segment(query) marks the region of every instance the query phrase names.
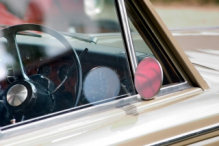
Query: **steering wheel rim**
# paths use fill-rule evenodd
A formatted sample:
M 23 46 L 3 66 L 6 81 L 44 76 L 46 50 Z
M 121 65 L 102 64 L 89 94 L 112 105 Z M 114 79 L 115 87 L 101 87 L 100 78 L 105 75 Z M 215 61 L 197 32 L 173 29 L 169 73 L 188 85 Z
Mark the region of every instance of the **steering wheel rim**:
M 79 99 L 81 94 L 82 86 L 82 70 L 80 60 L 75 50 L 67 40 L 66 38 L 56 31 L 52 29 L 45 26 L 34 24 L 19 24 L 21 25 L 17 25 L 11 26 L 1 30 L 0 33 L 0 38 L 3 37 L 7 39 L 8 43 L 8 48 L 11 50 L 16 50 L 14 53 L 16 54 L 12 56 L 19 62 L 19 66 L 16 71 L 21 73 L 21 76 L 17 77 L 20 78 L 17 80 L 30 80 L 29 78 L 24 71 L 24 68 L 22 62 L 20 53 L 19 48 L 16 42 L 16 34 L 21 31 L 25 31 L 29 30 L 34 31 L 40 31 L 49 34 L 61 42 L 67 49 L 71 49 L 73 51 L 72 56 L 73 54 L 73 61 L 75 62 L 76 74 L 77 78 L 76 89 L 76 101 L 74 107 L 78 105 Z

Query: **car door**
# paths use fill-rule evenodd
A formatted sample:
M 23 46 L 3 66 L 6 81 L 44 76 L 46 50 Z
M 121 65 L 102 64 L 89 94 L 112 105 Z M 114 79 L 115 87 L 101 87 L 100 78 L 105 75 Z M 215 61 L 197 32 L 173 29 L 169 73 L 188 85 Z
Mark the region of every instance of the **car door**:
M 78 54 L 82 53 L 84 48 L 88 48 L 89 55 L 84 59 L 89 61 L 82 63 L 82 67 L 91 62 L 98 62 L 102 64 L 101 69 L 107 69 L 106 73 L 111 73 L 110 77 L 115 77 L 113 83 L 116 83 L 119 78 L 120 90 L 116 95 L 110 96 L 114 98 L 103 99 L 103 94 L 98 98 L 92 98 L 88 101 L 86 90 L 83 90 L 84 95 L 81 99 L 81 106 L 77 106 L 73 108 L 63 109 L 50 114 L 36 117 L 14 124 L 1 128 L 1 134 L 2 144 L 16 145 L 20 144 L 25 145 L 37 145 L 41 144 L 52 145 L 67 145 L 71 144 L 86 145 L 134 145 L 157 144 L 162 144 L 166 142 L 175 143 L 179 141 L 176 136 L 180 135 L 183 139 L 183 134 L 195 130 L 217 123 L 217 110 L 215 110 L 216 104 L 213 104 L 217 97 L 215 93 L 206 91 L 209 87 L 199 73 L 191 63 L 158 16 L 149 1 L 132 1 L 116 0 L 114 1 L 106 2 L 107 8 L 113 10 L 117 17 L 117 22 L 120 28 L 119 34 L 93 34 L 90 36 L 98 38 L 97 45 L 75 42 Z M 134 81 L 136 69 L 139 63 L 147 57 L 156 58 L 162 67 L 164 77 L 163 84 L 157 95 L 151 100 L 145 100 L 135 91 Z M 92 88 L 92 95 L 99 95 L 100 92 L 94 92 L 94 90 L 101 90 L 105 83 L 98 79 L 92 80 L 97 77 L 102 77 L 99 73 L 99 68 L 95 65 L 93 69 L 84 72 L 84 77 L 83 88 L 86 82 L 93 84 L 88 84 L 89 88 Z M 204 105 L 207 101 L 212 112 L 195 115 L 199 111 L 205 111 Z M 212 95 L 212 100 L 205 99 L 208 95 Z M 92 18 L 103 18 L 103 16 L 92 16 Z M 193 133 L 189 133 L 186 138 L 189 139 Z M 118 84 L 113 84 L 108 87 L 116 87 Z M 90 78 L 90 72 L 96 73 Z M 117 67 L 116 71 L 110 67 Z M 103 88 L 103 93 L 108 89 Z M 131 31 L 134 27 L 137 31 Z M 60 93 L 65 93 L 65 98 L 67 94 L 65 91 Z M 125 74 L 124 78 L 119 77 Z M 197 106 L 197 108 L 192 107 Z

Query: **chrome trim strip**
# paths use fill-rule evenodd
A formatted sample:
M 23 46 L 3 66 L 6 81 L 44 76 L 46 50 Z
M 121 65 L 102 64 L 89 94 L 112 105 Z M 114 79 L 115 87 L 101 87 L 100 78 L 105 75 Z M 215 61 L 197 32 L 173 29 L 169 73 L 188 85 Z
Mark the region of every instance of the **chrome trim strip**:
M 160 145 L 164 146 L 173 144 L 186 140 L 200 136 L 206 134 L 216 131 L 218 131 L 219 129 L 219 123 L 212 125 L 202 128 L 189 132 L 176 136 L 166 139 L 153 143 L 149 144 L 150 145 L 157 146 L 155 145 Z
M 133 43 L 130 29 L 129 28 L 129 24 L 128 20 L 127 13 L 124 0 L 117 0 L 116 2 L 118 6 L 118 14 L 121 22 L 120 22 L 122 26 L 122 31 L 124 34 L 123 33 L 124 40 L 124 42 L 127 46 L 126 45 L 127 49 L 127 53 L 130 59 L 131 66 L 133 74 L 134 74 L 138 64 Z
M 41 129 L 55 125 L 60 123 L 65 122 L 76 119 L 93 114 L 95 114 L 109 110 L 117 108 L 120 108 L 124 106 L 133 104 L 142 101 L 140 95 L 138 94 L 128 97 L 127 97 L 109 102 L 93 106 L 80 106 L 76 108 L 63 111 L 52 114 L 49 115 L 36 118 L 22 122 L 0 128 L 0 139 L 4 139 L 19 135 L 37 130 L 40 128 Z M 186 82 L 184 83 L 178 84 L 171 86 L 161 88 L 161 89 L 158 94 L 159 96 L 183 90 L 192 87 Z
M 90 115 L 95 113 L 95 114 L 106 111 L 111 109 L 120 108 L 124 106 L 136 103 L 141 101 L 141 99 L 139 95 L 136 95 L 132 96 L 109 102 L 97 105 L 93 107 L 84 108 L 84 109 L 80 109 L 82 107 L 77 108 L 75 109 L 79 109 L 81 110 L 79 110 L 72 112 L 68 112 L 66 113 L 60 112 L 61 114 L 50 117 L 47 116 L 46 120 L 44 115 L 44 120 L 43 117 L 41 117 L 30 120 L 25 121 L 20 123 L 21 124 L 17 123 L 12 125 L 6 126 L 1 128 L 0 135 L 0 139 L 4 139 L 13 137 L 19 135 L 34 131 L 41 129 L 55 125 L 66 122 L 86 116 Z
M 156 96 L 158 96 L 159 99 L 159 95 L 160 96 L 172 93 L 183 90 L 191 88 L 192 86 L 186 81 L 187 82 L 173 84 L 169 86 L 162 87 L 159 92 L 158 92 Z

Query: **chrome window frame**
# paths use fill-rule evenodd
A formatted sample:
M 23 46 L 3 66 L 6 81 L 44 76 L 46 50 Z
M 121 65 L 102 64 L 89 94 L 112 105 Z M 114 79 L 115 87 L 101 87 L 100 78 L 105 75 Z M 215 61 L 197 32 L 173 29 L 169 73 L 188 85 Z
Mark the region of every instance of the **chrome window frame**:
M 129 23 L 127 18 L 128 18 L 126 9 L 125 4 L 125 0 L 117 0 L 118 14 L 120 23 L 122 26 L 122 33 L 123 39 L 126 49 L 127 57 L 131 66 L 133 78 L 134 81 L 135 68 L 136 69 L 138 64 L 137 62 L 137 58 L 135 52 L 135 51 L 131 34 Z M 184 80 L 184 82 L 168 85 L 164 87 L 164 86 L 162 87 L 156 96 L 159 96 L 167 94 L 172 93 L 190 88 L 192 87 L 190 85 L 186 80 L 182 75 L 182 77 Z M 181 74 L 180 71 L 179 73 Z
M 0 139 L 4 139 L 8 138 L 22 134 L 34 131 L 39 129 L 39 127 L 42 129 L 50 126 L 58 124 L 64 122 L 76 119 L 96 113 L 98 113 L 112 109 L 117 108 L 121 108 L 125 106 L 133 104 L 139 102 L 143 101 L 142 100 L 139 94 L 135 94 L 127 97 L 105 103 L 100 104 L 101 102 L 97 105 L 93 106 L 87 105 L 82 106 L 71 109 L 69 109 L 55 113 L 28 120 L 20 123 L 18 123 L 0 128 Z M 128 65 L 130 68 L 132 76 L 132 81 L 134 80 L 134 76 L 135 70 L 137 67 L 137 59 L 136 57 L 133 43 L 127 15 L 125 4 L 125 0 L 113 0 L 115 1 L 116 9 L 118 17 L 121 27 L 122 36 L 124 43 L 126 54 L 128 61 Z M 187 81 L 185 81 L 185 82 L 168 86 L 162 87 L 156 96 L 160 96 L 191 88 L 191 87 Z

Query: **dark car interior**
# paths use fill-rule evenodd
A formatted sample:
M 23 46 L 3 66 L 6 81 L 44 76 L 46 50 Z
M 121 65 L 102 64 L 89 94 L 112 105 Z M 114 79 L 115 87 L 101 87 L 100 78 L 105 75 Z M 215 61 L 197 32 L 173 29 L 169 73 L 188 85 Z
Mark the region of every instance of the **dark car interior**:
M 98 43 L 98 38 L 94 38 L 90 41 L 89 33 L 106 35 L 107 40 L 115 41 L 113 35 L 116 36 L 121 36 L 121 31 L 116 12 L 114 2 L 106 3 L 113 17 L 108 19 L 95 19 L 85 13 L 84 4 L 78 1 L 67 1 L 62 4 L 60 9 L 55 1 L 40 1 L 34 0 L 25 2 L 26 12 L 23 17 L 15 16 L 14 7 L 12 1 L 0 4 L 5 9 L 1 9 L 0 14 L 3 18 L 1 20 L 4 25 L 0 25 L 3 28 L 0 31 L 0 67 L 1 71 L 0 76 L 0 127 L 32 119 L 48 115 L 69 109 L 79 109 L 104 103 L 137 94 L 133 84 L 133 76 L 124 45 L 123 41 L 119 42 L 121 47 L 109 46 Z M 175 72 L 168 60 L 162 52 L 156 52 L 156 55 L 136 51 L 137 63 L 147 57 L 159 58 L 162 62 L 164 70 L 163 87 L 176 82 L 181 82 L 181 78 Z M 170 70 L 165 70 L 165 66 L 169 66 Z M 65 20 L 63 16 L 69 16 Z M 111 32 L 112 36 L 108 36 Z
M 80 59 L 82 74 L 82 81 L 83 83 L 80 98 L 76 100 L 77 80 L 77 73 L 74 66 L 75 63 L 73 59 L 72 50 L 64 47 L 59 41 L 52 38 L 41 36 L 40 37 L 34 36 L 17 35 L 16 39 L 22 61 L 24 72 L 35 84 L 40 84 L 41 88 L 45 88 L 51 93 L 56 90 L 55 97 L 50 96 L 46 96 L 42 98 L 31 107 L 26 110 L 21 109 L 17 110 L 12 109 L 15 108 L 10 105 L 6 108 L 3 103 L 1 105 L 1 116 L 0 125 L 3 126 L 10 124 L 10 119 L 15 118 L 17 122 L 22 121 L 44 115 L 49 113 L 84 105 L 95 105 L 100 103 L 98 102 L 104 102 L 124 97 L 129 96 L 135 93 L 133 86 L 126 56 L 123 49 L 92 44 L 79 41 L 71 42 L 72 47 L 75 49 Z M 6 98 L 5 92 L 10 85 L 19 80 L 19 73 L 15 73 L 16 71 L 17 62 L 12 63 L 6 63 L 6 73 L 4 78 L 1 82 L 1 95 L 0 100 L 3 102 Z M 4 49 L 5 53 L 12 58 L 16 56 L 16 53 L 13 53 L 13 49 L 10 48 L 7 41 L 4 39 L 1 43 L 1 49 Z M 69 71 L 71 74 L 65 81 L 65 77 Z M 36 99 L 39 100 L 39 95 Z M 7 108 L 10 108 L 9 113 Z

